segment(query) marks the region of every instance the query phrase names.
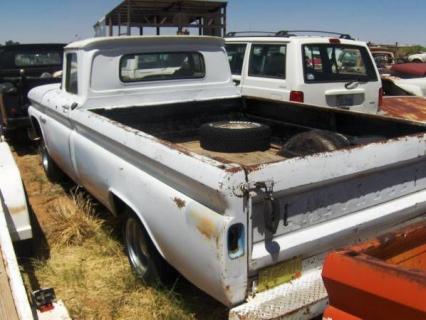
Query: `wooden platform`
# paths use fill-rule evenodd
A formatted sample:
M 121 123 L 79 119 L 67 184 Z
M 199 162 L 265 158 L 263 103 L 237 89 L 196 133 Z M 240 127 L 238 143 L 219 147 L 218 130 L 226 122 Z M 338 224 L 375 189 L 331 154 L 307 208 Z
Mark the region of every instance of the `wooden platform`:
M 243 166 L 251 166 L 260 165 L 273 162 L 281 161 L 285 158 L 277 154 L 281 147 L 272 143 L 271 148 L 265 151 L 261 151 L 246 153 L 225 153 L 209 151 L 202 148 L 198 140 L 179 142 L 176 144 L 190 151 L 222 162 L 234 163 L 239 164 Z
M 1 255 L 1 249 L 0 252 L 0 308 L 0 320 L 19 320 L 19 319 L 13 299 L 9 281 L 4 263 L 3 257 Z

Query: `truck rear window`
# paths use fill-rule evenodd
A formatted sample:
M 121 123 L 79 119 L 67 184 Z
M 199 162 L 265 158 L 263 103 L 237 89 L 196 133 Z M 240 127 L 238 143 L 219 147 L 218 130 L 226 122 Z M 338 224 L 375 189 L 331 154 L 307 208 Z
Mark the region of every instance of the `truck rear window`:
M 357 46 L 333 44 L 311 44 L 302 46 L 304 61 L 304 77 L 306 83 L 324 82 L 357 81 L 377 81 L 378 79 L 371 59 L 366 48 Z
M 62 64 L 62 52 L 52 51 L 50 52 L 18 53 L 15 56 L 15 65 L 18 67 L 43 66 L 54 66 Z
M 120 77 L 121 81 L 126 82 L 151 81 L 165 80 L 186 79 L 202 78 L 205 77 L 205 65 L 203 57 L 200 53 L 194 52 L 178 52 L 176 53 L 146 53 L 126 55 L 121 58 L 120 65 Z

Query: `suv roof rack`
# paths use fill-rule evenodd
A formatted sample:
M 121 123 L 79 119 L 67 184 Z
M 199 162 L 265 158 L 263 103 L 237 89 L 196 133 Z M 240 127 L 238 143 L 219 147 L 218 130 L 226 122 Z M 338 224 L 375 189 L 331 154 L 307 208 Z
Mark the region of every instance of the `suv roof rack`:
M 259 31 L 249 31 L 231 32 L 227 33 L 224 37 L 234 37 L 253 36 L 266 37 L 264 36 L 273 37 L 287 37 L 296 36 L 295 32 L 296 33 L 317 33 L 333 35 L 337 35 L 340 39 L 355 40 L 352 36 L 348 34 L 335 32 L 326 31 L 312 30 L 282 30 L 277 32 Z
M 230 32 L 225 35 L 225 37 L 235 37 L 239 36 L 241 37 L 246 35 L 255 36 L 275 36 L 276 34 L 276 32 L 261 31 L 240 31 L 238 32 Z
M 340 37 L 341 39 L 354 40 L 354 39 L 351 35 L 343 33 L 333 32 L 329 31 L 311 30 L 283 30 L 276 32 L 275 36 L 282 37 L 297 36 L 293 33 L 319 33 L 323 34 L 336 35 Z

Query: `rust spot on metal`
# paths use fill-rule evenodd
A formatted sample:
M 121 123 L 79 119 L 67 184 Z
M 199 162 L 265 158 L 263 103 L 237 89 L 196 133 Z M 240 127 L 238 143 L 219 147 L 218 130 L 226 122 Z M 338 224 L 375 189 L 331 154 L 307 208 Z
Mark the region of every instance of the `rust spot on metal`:
M 15 207 L 8 207 L 8 210 L 10 214 L 15 215 L 13 214 L 18 214 L 27 209 L 25 205 L 21 205 L 23 206 Z
M 234 174 L 239 172 L 243 171 L 243 168 L 241 167 L 232 167 L 230 168 L 229 168 L 225 170 L 226 172 Z
M 216 237 L 217 232 L 216 231 L 216 225 L 206 217 L 200 217 L 198 221 L 196 226 L 199 232 L 208 239 L 212 239 Z
M 177 197 L 176 196 L 173 200 L 179 209 L 181 209 L 185 207 L 186 206 L 186 202 L 183 200 Z
M 391 117 L 393 117 L 422 122 L 426 121 L 426 99 L 421 97 L 414 97 L 408 96 L 406 97 L 385 97 L 383 100 L 383 105 L 381 108 L 381 110 Z

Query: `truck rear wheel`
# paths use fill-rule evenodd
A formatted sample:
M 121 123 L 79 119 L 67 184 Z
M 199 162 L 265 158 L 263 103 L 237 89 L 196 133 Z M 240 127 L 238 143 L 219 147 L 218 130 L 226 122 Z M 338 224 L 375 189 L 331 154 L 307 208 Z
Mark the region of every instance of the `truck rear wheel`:
M 42 166 L 47 177 L 50 181 L 55 183 L 61 181 L 64 177 L 62 172 L 61 170 L 56 164 L 50 156 L 48 152 L 47 148 L 43 139 L 40 142 L 40 147 L 39 145 L 40 150 Z
M 141 222 L 132 212 L 127 211 L 125 220 L 123 234 L 126 253 L 130 264 L 136 276 L 148 284 L 155 284 L 160 282 L 164 284 L 170 284 L 176 279 L 177 273 L 161 256 L 158 252 Z

